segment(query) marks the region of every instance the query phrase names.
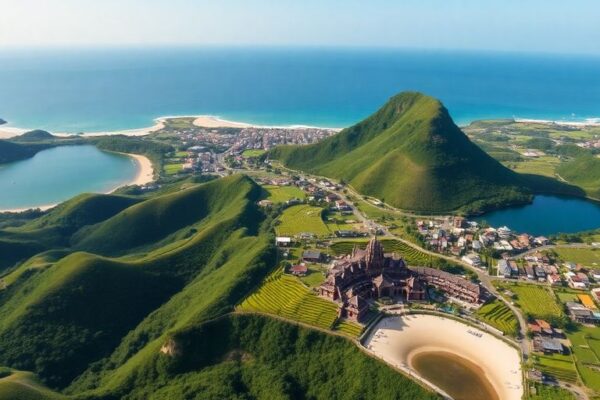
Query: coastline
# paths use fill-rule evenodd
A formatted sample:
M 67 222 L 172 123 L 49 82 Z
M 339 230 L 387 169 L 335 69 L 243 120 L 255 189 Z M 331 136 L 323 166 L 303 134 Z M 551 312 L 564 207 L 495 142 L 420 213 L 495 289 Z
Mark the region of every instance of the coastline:
M 371 332 L 364 345 L 371 353 L 389 364 L 401 369 L 411 375 L 415 375 L 433 387 L 438 387 L 435 383 L 428 381 L 412 368 L 412 359 L 419 353 L 442 351 L 461 357 L 481 367 L 485 376 L 493 387 L 499 398 L 509 400 L 521 400 L 523 390 L 520 357 L 518 351 L 489 333 L 451 319 L 438 316 L 419 314 L 413 314 L 400 317 L 391 317 L 382 319 Z M 494 355 L 494 362 L 490 363 L 487 357 L 490 353 Z
M 229 127 L 236 128 L 251 128 L 274 129 L 318 129 L 338 131 L 344 128 L 334 127 L 323 127 L 299 124 L 289 125 L 266 125 L 254 124 L 238 121 L 226 120 L 214 115 L 182 115 L 178 116 L 162 116 L 154 119 L 154 125 L 148 127 L 108 131 L 83 132 L 80 136 L 86 137 L 109 136 L 113 135 L 136 136 L 144 136 L 165 128 L 165 121 L 170 119 L 185 118 L 194 118 L 193 125 L 200 127 L 211 128 L 225 128 Z M 0 139 L 10 139 L 21 135 L 36 128 L 23 128 L 4 125 L 0 125 Z M 75 133 L 55 132 L 51 132 L 54 136 L 63 137 L 70 137 L 79 135 Z
M 114 152 L 116 153 L 130 157 L 137 167 L 137 173 L 133 180 L 127 182 L 119 185 L 111 190 L 103 193 L 106 194 L 110 194 L 123 187 L 133 185 L 144 185 L 154 181 L 154 167 L 151 161 L 146 156 L 129 153 L 122 153 Z M 46 211 L 57 206 L 59 203 L 48 204 L 37 206 L 17 208 L 7 209 L 0 209 L 0 213 L 18 213 L 30 210 L 39 209 L 42 211 Z

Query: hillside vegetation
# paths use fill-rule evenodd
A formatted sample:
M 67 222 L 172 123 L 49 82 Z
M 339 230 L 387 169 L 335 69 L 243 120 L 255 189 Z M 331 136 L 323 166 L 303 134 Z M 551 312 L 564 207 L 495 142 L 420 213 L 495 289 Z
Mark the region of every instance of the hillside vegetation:
M 583 188 L 589 196 L 600 200 L 600 158 L 590 154 L 584 154 L 564 164 L 560 165 L 557 169 L 557 173 L 564 179 Z
M 467 137 L 454 123 L 441 103 L 435 99 L 418 93 L 406 92 L 393 97 L 376 113 L 359 123 L 315 145 L 303 146 L 281 146 L 271 152 L 271 157 L 280 160 L 287 166 L 345 180 L 360 192 L 379 198 L 399 208 L 422 211 L 445 211 L 459 209 L 467 205 L 477 208 L 503 203 L 523 202 L 529 199 L 530 191 L 521 184 L 518 175 L 503 166 L 470 141 Z
M 238 175 L 195 186 L 186 190 L 143 201 L 111 196 L 97 200 L 120 203 L 102 215 L 88 215 L 83 211 L 96 196 L 72 200 L 72 204 L 64 204 L 52 212 L 6 234 L 36 236 L 37 230 L 61 227 L 65 233 L 75 231 L 71 236 L 72 246 L 63 248 L 56 257 L 36 256 L 3 278 L 9 284 L 0 294 L 0 364 L 35 372 L 49 387 L 64 389 L 78 376 L 81 387 L 93 386 L 103 375 L 120 368 L 141 352 L 154 353 L 157 339 L 172 329 L 218 316 L 231 310 L 251 288 L 255 287 L 275 264 L 271 237 L 262 226 L 265 217 L 255 205 L 261 194 L 260 187 L 247 177 Z M 83 242 L 88 248 L 109 254 L 127 252 L 124 258 L 105 257 L 95 253 L 78 251 L 80 230 L 91 232 Z M 129 251 L 126 246 L 137 247 L 144 244 L 144 252 Z M 34 269 L 38 258 L 43 266 Z M 98 364 L 86 373 L 91 363 Z

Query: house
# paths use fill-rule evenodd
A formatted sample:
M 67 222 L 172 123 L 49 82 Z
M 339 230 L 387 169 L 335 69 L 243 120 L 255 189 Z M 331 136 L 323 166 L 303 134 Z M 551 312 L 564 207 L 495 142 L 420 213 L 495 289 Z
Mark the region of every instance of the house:
M 513 260 L 509 260 L 508 263 L 508 264 L 511 269 L 511 271 L 512 275 L 516 276 L 519 275 L 519 271 L 517 263 Z
M 497 268 L 497 276 L 506 278 L 510 278 L 512 275 L 512 271 L 509 264 L 508 260 L 503 259 L 498 261 Z
M 546 279 L 546 274 L 542 266 L 537 265 L 539 266 L 535 266 L 534 269 L 535 275 L 537 279 L 542 281 Z
M 576 275 L 580 280 L 582 282 L 583 282 L 586 287 L 588 287 L 590 283 L 588 276 L 585 273 L 581 272 L 577 272 Z
M 304 276 L 307 274 L 308 270 L 306 264 L 302 263 L 300 264 L 291 266 L 289 269 L 289 273 L 296 276 Z
M 307 250 L 303 252 L 302 256 L 302 260 L 308 262 L 320 263 L 323 259 L 322 254 L 320 251 L 314 250 Z
M 525 269 L 527 278 L 532 280 L 535 279 L 535 272 L 532 266 L 532 265 L 529 264 L 525 266 Z
M 550 243 L 549 239 L 543 236 L 539 236 L 534 239 L 534 243 L 535 243 L 540 246 L 545 246 L 549 244 Z
M 292 238 L 290 237 L 276 237 L 275 242 L 276 246 L 283 247 L 289 247 L 292 243 Z
M 553 339 L 541 337 L 535 337 L 533 341 L 534 350 L 545 353 L 563 353 L 563 347 L 560 341 Z
M 499 237 L 502 239 L 507 239 L 511 236 L 512 232 L 507 226 L 503 226 L 503 227 L 498 228 L 497 232 Z
M 345 201 L 341 200 L 336 200 L 335 203 L 335 208 L 340 211 L 350 211 L 351 209 L 351 208 Z
M 462 257 L 462 260 L 468 264 L 472 266 L 478 267 L 481 266 L 481 261 L 480 256 L 474 253 L 472 253 Z
M 570 287 L 576 289 L 585 290 L 588 286 L 582 281 L 579 278 L 575 273 L 572 272 L 568 272 L 564 274 L 564 275 Z
M 535 334 L 547 336 L 551 336 L 550 337 L 554 335 L 554 330 L 550 324 L 547 321 L 543 320 L 537 319 L 530 323 L 528 325 L 529 330 Z
M 561 279 L 559 275 L 557 274 L 548 274 L 547 277 L 547 281 L 552 285 L 558 285 L 561 283 Z
M 589 272 L 590 277 L 592 277 L 596 282 L 600 281 L 600 269 L 594 269 Z
M 472 243 L 472 247 L 473 251 L 478 252 L 482 249 L 482 243 L 478 240 L 474 240 Z
M 574 321 L 582 323 L 598 323 L 600 320 L 600 315 L 594 313 L 583 305 L 575 302 L 566 302 L 566 306 L 568 310 L 569 315 Z

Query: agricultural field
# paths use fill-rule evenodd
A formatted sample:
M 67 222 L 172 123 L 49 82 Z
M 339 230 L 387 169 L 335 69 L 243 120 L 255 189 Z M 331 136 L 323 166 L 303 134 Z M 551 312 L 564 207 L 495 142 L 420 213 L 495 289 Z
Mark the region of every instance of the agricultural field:
M 541 156 L 543 157 L 531 158 L 526 158 L 525 156 L 523 162 L 504 162 L 505 165 L 519 173 L 528 173 L 542 175 L 551 177 L 555 177 L 555 168 L 560 164 L 560 160 L 556 157 L 550 156 Z
M 291 199 L 297 198 L 304 201 L 305 194 L 302 190 L 295 186 L 286 186 L 264 185 L 263 187 L 267 193 L 266 199 L 274 203 L 284 203 Z
M 336 321 L 337 317 L 337 305 L 314 294 L 300 282 L 298 278 L 284 273 L 279 269 L 268 277 L 259 289 L 248 297 L 236 308 L 238 311 L 270 313 L 325 329 L 331 329 Z
M 354 228 L 360 228 L 361 224 L 356 222 L 351 222 L 355 220 L 353 215 L 343 215 L 339 212 L 329 212 L 326 218 L 325 223 L 332 232 L 339 230 L 357 230 Z M 350 220 L 350 223 L 346 222 Z
M 363 326 L 359 324 L 349 321 L 342 320 L 338 320 L 334 326 L 334 330 L 352 337 L 356 338 L 361 334 L 363 330 Z
M 578 292 L 573 290 L 564 288 L 559 288 L 561 289 L 554 289 L 554 292 L 558 298 L 560 302 L 564 304 L 565 303 L 570 301 L 577 302 L 579 301 L 577 295 L 577 294 L 581 294 L 583 292 Z
M 301 205 L 295 205 L 284 210 L 278 221 L 279 223 L 275 228 L 278 236 L 295 236 L 304 233 L 311 233 L 317 236 L 327 236 L 331 234 L 329 229 L 322 220 L 322 208 L 303 204 Z
M 308 269 L 307 275 L 303 277 L 298 278 L 306 285 L 312 288 L 319 286 L 325 279 L 325 275 L 326 267 L 311 263 L 307 265 Z
M 600 328 L 596 327 L 581 327 L 575 332 L 566 334 L 571 342 L 575 360 L 580 374 L 585 385 L 591 389 L 600 392 Z
M 529 314 L 535 318 L 546 319 L 550 319 L 564 316 L 562 309 L 557 303 L 554 297 L 546 287 L 538 285 L 518 284 L 514 283 L 495 283 L 499 289 L 508 289 L 518 297 L 515 299 L 507 299 L 514 301 L 515 305 L 521 308 L 525 314 Z
M 588 266 L 600 266 L 600 248 L 559 248 L 554 249 L 560 259 L 565 262 L 572 262 L 582 264 Z
M 496 299 L 482 306 L 477 312 L 478 317 L 488 324 L 500 330 L 508 335 L 515 336 L 518 332 L 518 322 L 515 316 L 509 308 L 502 302 Z
M 531 356 L 537 368 L 545 374 L 549 375 L 558 380 L 572 383 L 576 383 L 578 380 L 578 375 L 577 370 L 570 355 L 563 355 L 557 354 L 549 355 L 535 354 Z

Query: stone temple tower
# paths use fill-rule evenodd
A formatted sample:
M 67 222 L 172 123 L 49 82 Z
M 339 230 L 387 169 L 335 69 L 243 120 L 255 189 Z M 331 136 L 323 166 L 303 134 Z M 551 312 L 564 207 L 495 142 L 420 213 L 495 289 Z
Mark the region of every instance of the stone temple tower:
M 383 268 L 384 260 L 384 253 L 383 248 L 381 244 L 376 238 L 372 238 L 369 242 L 366 249 L 365 261 L 367 269 L 379 269 Z

